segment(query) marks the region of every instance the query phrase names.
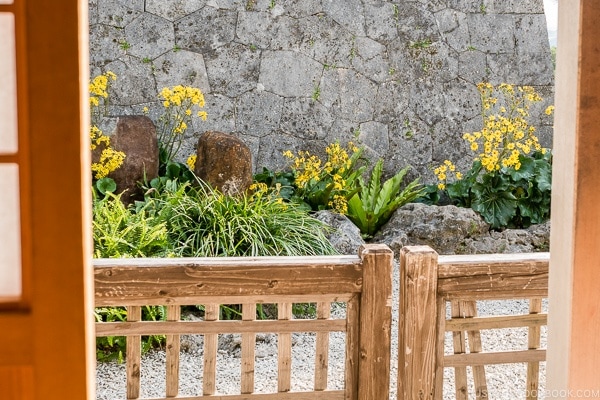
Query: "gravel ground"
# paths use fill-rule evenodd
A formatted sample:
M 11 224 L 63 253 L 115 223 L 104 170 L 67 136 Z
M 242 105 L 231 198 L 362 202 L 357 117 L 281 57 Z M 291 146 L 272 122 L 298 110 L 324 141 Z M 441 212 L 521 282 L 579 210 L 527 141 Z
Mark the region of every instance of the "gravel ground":
M 240 380 L 240 335 L 220 335 L 217 365 L 217 391 L 221 394 L 239 394 Z M 506 364 L 485 367 L 489 394 L 491 399 L 512 399 L 525 397 L 526 364 Z M 180 396 L 198 396 L 202 389 L 202 335 L 182 336 L 182 352 L 180 358 Z M 314 371 L 315 335 L 310 333 L 299 333 L 292 336 L 292 391 L 312 390 Z M 277 390 L 277 336 L 272 334 L 258 334 L 257 338 L 255 368 L 255 392 L 260 393 L 271 393 Z M 165 351 L 151 351 L 143 356 L 141 370 L 141 397 L 160 397 L 165 395 Z M 125 364 L 106 362 L 97 365 L 97 400 L 125 399 Z M 525 328 L 514 328 L 481 331 L 483 352 L 527 349 L 527 332 Z M 329 373 L 329 389 L 343 389 L 345 337 L 343 333 L 332 332 L 330 336 Z M 528 312 L 528 301 L 487 301 L 478 303 L 479 316 L 492 315 L 508 315 Z M 390 399 L 396 399 L 397 357 L 397 315 L 398 293 L 398 266 L 395 262 L 393 307 L 391 385 Z M 444 374 L 444 399 L 454 399 L 454 369 L 446 368 Z M 345 309 L 335 304 L 332 307 L 332 318 L 345 318 Z M 545 385 L 545 362 L 540 365 L 540 388 L 542 392 Z M 453 353 L 451 335 L 446 335 L 445 354 Z M 470 392 L 469 399 L 475 398 L 471 375 L 469 370 Z M 546 348 L 546 327 L 542 328 L 542 348 Z M 543 302 L 543 311 L 547 312 L 547 301 Z

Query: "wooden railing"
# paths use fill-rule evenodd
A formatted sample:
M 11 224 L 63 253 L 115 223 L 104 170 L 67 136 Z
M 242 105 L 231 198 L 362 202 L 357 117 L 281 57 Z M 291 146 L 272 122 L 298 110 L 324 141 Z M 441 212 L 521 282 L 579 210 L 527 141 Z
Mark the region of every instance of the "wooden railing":
M 204 335 L 203 390 L 195 398 L 217 395 L 215 381 L 218 334 L 237 333 L 242 334 L 241 355 L 241 386 L 238 395 L 218 395 L 218 399 L 286 399 L 358 399 L 362 400 L 389 399 L 392 277 L 393 252 L 385 245 L 366 245 L 359 250 L 359 256 L 159 259 L 108 259 L 94 260 L 96 306 L 126 306 L 128 311 L 127 322 L 104 322 L 96 324 L 96 336 L 127 336 L 126 362 L 127 399 L 137 399 L 140 395 L 140 340 L 143 335 L 166 335 L 166 394 L 161 399 L 179 398 L 179 374 L 180 334 Z M 316 348 L 314 390 L 309 392 L 290 392 L 292 332 L 316 332 Z M 278 335 L 278 364 L 277 393 L 254 393 L 255 336 L 259 333 L 272 332 Z M 345 332 L 346 347 L 344 390 L 329 390 L 327 381 L 329 332 Z M 317 303 L 317 320 L 292 319 L 291 310 L 292 303 Z M 167 305 L 167 321 L 141 321 L 141 305 Z M 181 321 L 180 312 L 182 305 L 204 305 L 205 312 L 204 321 Z M 242 304 L 242 320 L 219 321 L 219 307 L 223 304 Z M 278 320 L 256 320 L 256 304 L 277 303 Z M 329 310 L 332 302 L 346 302 L 346 319 L 329 319 Z
M 438 256 L 436 252 L 427 246 L 403 247 L 400 257 L 400 291 L 398 394 L 398 400 L 443 399 L 443 372 L 445 367 L 453 367 L 455 371 L 456 400 L 468 399 L 466 366 L 472 366 L 476 399 L 488 398 L 488 390 L 483 366 L 488 364 L 527 363 L 527 387 L 523 397 L 530 399 L 537 398 L 539 363 L 545 360 L 545 350 L 540 350 L 540 326 L 547 324 L 547 314 L 541 314 L 541 299 L 548 296 L 549 253 L 446 256 Z M 480 330 L 528 326 L 528 348 L 514 351 L 482 353 Z M 484 317 L 477 317 L 476 300 L 504 300 L 509 299 L 530 299 L 530 314 Z M 445 334 L 448 330 L 453 332 L 454 355 L 444 355 Z M 451 318 L 446 318 L 448 301 L 451 306 Z M 465 352 L 467 339 L 469 344 L 469 353 Z

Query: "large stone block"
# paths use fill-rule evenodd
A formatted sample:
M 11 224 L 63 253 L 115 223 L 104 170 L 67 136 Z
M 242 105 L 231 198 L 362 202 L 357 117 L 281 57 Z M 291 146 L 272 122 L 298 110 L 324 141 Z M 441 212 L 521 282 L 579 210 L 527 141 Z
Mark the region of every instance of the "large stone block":
M 228 195 L 237 195 L 245 192 L 252 183 L 252 157 L 249 148 L 239 139 L 232 135 L 219 132 L 205 132 L 199 139 L 197 147 L 197 158 L 194 171 L 199 178 L 208 183 L 214 188 Z
M 173 23 L 161 17 L 149 13 L 145 13 L 125 27 L 125 35 L 127 42 L 131 47 L 127 50 L 130 54 L 143 59 L 153 59 L 166 52 L 175 48 L 175 37 Z
M 155 125 L 147 116 L 121 116 L 117 118 L 115 130 L 109 135 L 111 139 L 111 146 L 114 150 L 124 152 L 126 156 L 122 166 L 108 175 L 116 181 L 118 193 L 125 192 L 120 199 L 126 204 L 143 198 L 143 192 L 139 184 L 145 180 L 149 181 L 158 176 L 159 160 L 158 156 L 159 152 Z
M 481 130 L 480 99 L 475 84 L 484 81 L 494 84 L 534 85 L 547 100 L 531 109 L 531 120 L 546 147 L 552 145 L 552 121 L 544 118 L 543 109 L 553 102 L 553 68 L 541 0 L 350 0 L 346 1 L 328 0 L 175 0 L 170 2 L 126 0 L 90 0 L 91 75 L 112 70 L 119 76 L 111 94 L 109 114 L 139 114 L 144 106 L 155 121 L 163 108 L 157 96 L 163 86 L 183 84 L 201 87 L 206 97 L 207 121 L 193 120 L 188 132 L 218 131 L 230 132 L 251 146 L 256 170 L 281 164 L 279 157 L 283 149 L 322 151 L 327 144 L 337 140 L 344 143 L 352 140 L 368 147 L 368 155 L 385 157 L 385 173 L 392 174 L 408 164 L 412 165 L 411 174 L 422 176 L 425 183 L 436 182 L 430 169 L 445 158 L 451 158 L 457 165 L 468 165 L 473 158 L 462 141 L 462 133 Z M 196 147 L 197 135 L 187 134 L 184 149 Z M 164 30 L 166 34 L 157 39 L 156 30 Z M 123 39 L 132 46 L 125 50 Z

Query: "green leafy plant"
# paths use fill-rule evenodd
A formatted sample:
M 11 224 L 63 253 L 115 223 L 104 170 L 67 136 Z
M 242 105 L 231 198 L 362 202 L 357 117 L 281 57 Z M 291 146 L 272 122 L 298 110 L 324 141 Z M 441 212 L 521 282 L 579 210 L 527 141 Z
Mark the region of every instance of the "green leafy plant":
M 466 134 L 462 137 L 468 142 L 471 150 L 476 154 L 471 168 L 463 177 L 451 161 L 447 160 L 434 170 L 439 180 L 438 188 L 453 204 L 474 209 L 495 229 L 509 227 L 524 227 L 543 222 L 549 218 L 550 212 L 551 184 L 551 152 L 541 147 L 535 134 L 535 127 L 529 124 L 528 119 L 531 105 L 542 100 L 532 87 L 525 86 L 521 87 L 505 84 L 494 87 L 488 83 L 482 83 L 477 86 L 481 96 L 483 125 L 482 130 Z M 546 108 L 546 114 L 552 114 L 553 106 Z M 448 179 L 454 174 L 455 182 Z
M 141 207 L 137 211 L 127 208 L 120 200 L 120 195 L 107 194 L 104 198 L 94 200 L 92 209 L 93 215 L 93 229 L 94 257 L 99 258 L 144 257 L 159 257 L 168 255 L 170 247 L 165 223 L 155 217 L 147 204 Z
M 311 97 L 313 101 L 317 102 L 320 98 L 321 92 L 320 86 L 316 86 Z
M 107 194 L 101 199 L 95 198 L 93 204 L 93 226 L 94 258 L 150 257 L 163 257 L 169 255 L 170 246 L 165 224 L 153 216 L 148 205 L 136 210 L 125 207 L 120 200 L 120 195 Z M 122 362 L 125 345 L 125 338 L 111 336 L 98 338 L 96 343 L 97 359 L 102 360 L 116 359 Z M 95 309 L 95 317 L 97 322 L 105 322 L 126 321 L 127 312 L 124 307 L 105 307 Z M 165 319 L 165 311 L 163 306 L 144 306 L 142 310 L 142 320 L 149 320 L 153 321 Z M 142 350 L 146 351 L 164 344 L 164 336 L 159 335 L 143 336 L 142 345 Z
M 106 195 L 108 193 L 113 193 L 116 191 L 117 187 L 115 181 L 111 178 L 105 177 L 96 181 L 95 185 L 94 185 L 96 190 L 102 195 Z
M 273 171 L 263 166 L 263 172 L 254 175 L 253 179 L 255 184 L 264 183 L 269 190 L 277 192 L 278 196 L 287 201 L 294 201 L 296 198 L 294 185 L 295 175 L 293 171 Z
M 383 161 L 381 158 L 375 165 L 372 171 L 369 181 L 365 183 L 363 177 L 358 178 L 360 189 L 357 193 L 352 196 L 348 202 L 348 217 L 360 230 L 363 235 L 367 237 L 372 237 L 390 218 L 393 212 L 399 207 L 414 200 L 423 194 L 417 178 L 401 189 L 402 184 L 409 167 L 404 168 L 395 175 L 381 184 L 381 178 L 383 170 Z

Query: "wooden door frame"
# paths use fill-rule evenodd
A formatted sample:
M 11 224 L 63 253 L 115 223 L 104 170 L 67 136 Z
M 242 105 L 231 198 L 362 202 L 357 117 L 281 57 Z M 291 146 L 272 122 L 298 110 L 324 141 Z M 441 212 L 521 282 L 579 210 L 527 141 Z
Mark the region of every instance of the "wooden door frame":
M 600 289 L 600 211 L 597 186 L 600 181 L 600 43 L 597 39 L 600 35 L 600 3 L 596 0 L 560 0 L 555 101 L 557 113 L 555 117 L 551 249 L 549 292 L 550 296 L 547 379 L 548 398 L 569 398 L 600 397 Z
M 91 202 L 89 161 L 89 106 L 87 96 L 89 66 L 87 2 L 72 0 L 53 2 L 38 0 L 14 0 L 14 4 L 0 6 L 0 11 L 14 12 L 16 20 L 17 77 L 19 148 L 17 159 L 20 171 L 23 296 L 18 302 L 2 305 L 0 316 L 0 399 L 95 399 L 95 367 L 93 313 L 93 287 L 91 263 Z
M 73 0 L 51 2 L 36 0 L 14 0 L 23 5 L 18 48 L 25 58 L 19 58 L 19 124 L 26 149 L 22 190 L 23 238 L 25 243 L 23 260 L 25 277 L 23 301 L 11 311 L 3 310 L 0 316 L 0 342 L 4 345 L 0 357 L 0 394 L 17 393 L 24 399 L 94 399 L 94 356 L 92 316 L 92 300 L 89 171 L 87 83 L 88 79 L 88 33 L 87 2 Z M 594 186 L 600 179 L 600 162 L 590 163 L 599 145 L 600 109 L 598 69 L 600 58 L 598 47 L 600 9 L 595 0 L 561 0 L 559 6 L 559 42 L 557 67 L 555 151 L 551 251 L 549 342 L 548 357 L 548 389 L 557 390 L 555 398 L 565 398 L 560 394 L 565 390 L 593 390 L 599 388 L 600 344 L 597 339 L 600 328 L 600 292 L 597 288 L 599 268 L 593 262 L 600 254 L 600 226 Z

